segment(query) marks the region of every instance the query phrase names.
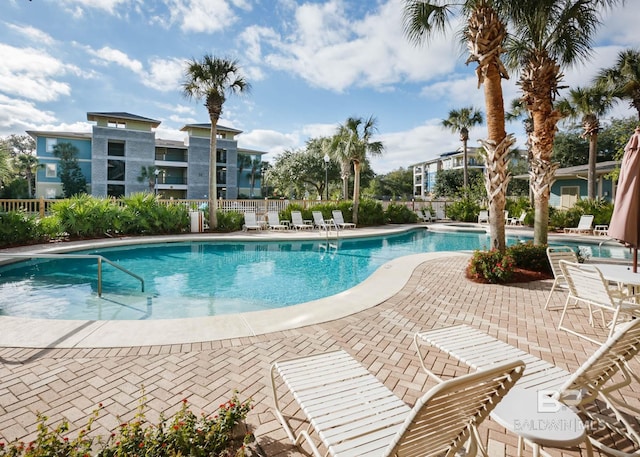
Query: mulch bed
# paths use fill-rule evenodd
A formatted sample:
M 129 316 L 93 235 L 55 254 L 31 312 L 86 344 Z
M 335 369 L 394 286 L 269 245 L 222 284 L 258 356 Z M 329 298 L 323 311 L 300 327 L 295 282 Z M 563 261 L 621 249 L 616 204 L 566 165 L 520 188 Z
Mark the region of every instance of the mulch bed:
M 514 272 L 511 279 L 505 283 L 519 283 L 535 281 L 549 279 L 553 279 L 553 275 L 551 273 L 528 270 L 520 268 L 514 268 Z M 476 283 L 485 284 L 490 283 L 487 280 L 479 278 L 472 277 L 469 272 L 469 267 L 467 267 L 466 272 L 466 277 L 470 280 Z

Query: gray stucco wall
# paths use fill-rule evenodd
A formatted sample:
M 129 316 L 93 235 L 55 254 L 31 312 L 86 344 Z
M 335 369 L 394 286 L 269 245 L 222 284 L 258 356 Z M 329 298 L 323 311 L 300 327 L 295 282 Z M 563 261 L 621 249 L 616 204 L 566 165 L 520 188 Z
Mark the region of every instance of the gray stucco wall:
M 92 142 L 92 170 L 91 174 L 92 194 L 96 196 L 107 196 L 107 184 L 125 184 L 125 195 L 148 190 L 148 186 L 146 182 L 139 183 L 137 179 L 143 166 L 153 166 L 155 157 L 155 132 L 146 132 L 94 126 Z M 125 178 L 124 183 L 107 181 L 108 174 L 107 167 L 108 159 L 125 160 Z M 125 157 L 111 157 L 107 155 L 109 141 L 125 142 Z
M 209 138 L 190 137 L 188 151 L 188 163 L 187 180 L 188 184 L 187 199 L 202 199 L 208 197 L 209 163 Z

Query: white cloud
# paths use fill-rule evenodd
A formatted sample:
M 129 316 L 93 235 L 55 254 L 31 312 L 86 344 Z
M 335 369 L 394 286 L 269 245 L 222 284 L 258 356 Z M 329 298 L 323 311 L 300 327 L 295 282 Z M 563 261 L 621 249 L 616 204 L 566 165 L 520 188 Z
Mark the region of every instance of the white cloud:
M 111 14 L 115 14 L 116 8 L 121 5 L 124 5 L 128 3 L 132 3 L 132 0 L 62 0 L 63 6 L 67 8 L 77 17 L 83 16 L 83 10 L 90 8 L 99 9 L 107 12 Z
M 8 97 L 0 93 L 0 135 L 3 136 L 34 127 L 38 123 L 52 122 L 56 119 L 51 112 L 39 110 L 34 103 L 26 101 Z
M 186 32 L 199 32 L 210 33 L 223 30 L 231 26 L 237 21 L 237 17 L 230 6 L 227 0 L 166 0 L 167 6 L 170 11 L 170 23 L 178 22 L 182 30 Z M 246 2 L 239 2 L 243 4 Z
M 142 63 L 135 59 L 131 59 L 127 54 L 119 50 L 108 47 L 104 47 L 100 49 L 96 50 L 88 48 L 88 52 L 98 58 L 95 62 L 99 64 L 114 63 L 130 70 L 137 74 L 141 74 L 143 68 Z
M 183 71 L 185 62 L 179 58 L 165 59 L 155 57 L 148 59 L 148 69 L 145 69 L 143 63 L 136 59 L 131 58 L 125 53 L 119 50 L 108 47 L 104 47 L 97 50 L 85 47 L 88 53 L 96 57 L 94 63 L 100 65 L 104 65 L 112 63 L 128 69 L 140 77 L 140 82 L 146 86 L 162 92 L 175 91 L 179 89 L 180 81 L 183 76 Z
M 180 59 L 170 59 L 152 58 L 149 62 L 149 68 L 141 81 L 147 86 L 163 92 L 171 91 L 175 91 L 179 89 L 180 82 L 183 76 L 184 61 Z
M 37 44 L 52 45 L 55 41 L 50 35 L 38 29 L 31 26 L 22 25 L 7 23 L 4 25 L 9 29 L 14 31 L 26 37 L 31 41 Z
M 53 101 L 64 95 L 69 95 L 71 91 L 70 84 L 56 80 L 69 72 L 77 73 L 78 69 L 71 65 L 67 65 L 43 51 L 32 48 L 18 48 L 0 43 L 0 53 L 3 57 L 0 61 L 0 92 L 38 101 Z
M 238 137 L 239 146 L 244 148 L 264 151 L 275 154 L 279 153 L 287 149 L 295 149 L 301 146 L 299 134 L 295 132 L 287 133 L 278 132 L 273 130 L 256 129 L 245 133 Z
M 390 88 L 392 84 L 405 80 L 412 81 L 424 80 L 452 72 L 458 59 L 455 50 L 455 41 L 446 36 L 434 37 L 427 49 L 411 45 L 404 36 L 401 17 L 402 5 L 400 0 L 391 0 L 383 4 L 373 13 L 360 20 L 350 18 L 342 0 L 330 0 L 323 3 L 305 3 L 297 7 L 290 33 L 282 36 L 273 29 L 259 26 L 248 27 L 240 36 L 241 41 L 246 47 L 246 56 L 253 65 L 266 64 L 278 70 L 294 73 L 313 85 L 340 92 L 352 86 L 361 87 L 371 87 L 381 90 Z M 283 30 L 290 30 L 285 24 Z

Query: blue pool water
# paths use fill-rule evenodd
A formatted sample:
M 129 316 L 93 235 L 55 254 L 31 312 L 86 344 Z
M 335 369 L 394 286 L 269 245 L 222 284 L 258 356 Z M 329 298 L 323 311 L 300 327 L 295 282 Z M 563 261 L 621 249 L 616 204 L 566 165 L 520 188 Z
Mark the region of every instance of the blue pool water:
M 106 320 L 129 319 L 161 319 L 206 316 L 269 309 L 305 302 L 337 294 L 360 283 L 387 261 L 404 255 L 425 252 L 485 249 L 490 239 L 486 233 L 414 231 L 381 237 L 334 240 L 259 242 L 181 242 L 108 248 L 75 253 L 98 254 L 145 278 L 145 291 L 141 292 L 138 281 L 107 264 L 103 264 L 103 297 L 97 298 L 97 263 L 95 259 L 36 259 L 0 268 L 0 314 L 36 318 Z M 604 256 L 625 255 L 621 248 L 622 254 L 605 251 Z M 508 245 L 519 242 L 519 238 L 507 238 Z

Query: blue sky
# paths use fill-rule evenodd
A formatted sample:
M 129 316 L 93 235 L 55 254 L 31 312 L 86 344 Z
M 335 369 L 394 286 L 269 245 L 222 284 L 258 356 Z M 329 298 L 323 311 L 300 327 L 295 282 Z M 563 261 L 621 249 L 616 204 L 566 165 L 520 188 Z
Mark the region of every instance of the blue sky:
M 180 128 L 187 123 L 209 122 L 203 103 L 183 98 L 180 89 L 186 60 L 209 54 L 236 59 L 253 90 L 246 96 L 228 98 L 220 123 L 244 131 L 238 138 L 240 147 L 267 151 L 266 160 L 272 160 L 281 150 L 302 148 L 309 138 L 332 134 L 348 116 L 377 117 L 378 137 L 386 146 L 385 155 L 372 161 L 374 172 L 383 173 L 421 161 L 460 147 L 457 136 L 439 126 L 450 110 L 470 105 L 482 109 L 484 105 L 482 90 L 478 90 L 473 65 L 468 67 L 453 35 L 433 39 L 429 46 L 417 47 L 410 45 L 402 34 L 402 0 L 2 0 L 0 33 L 0 136 L 32 130 L 90 131 L 85 113 L 99 111 L 124 111 L 160 120 L 157 138 L 184 139 Z M 637 31 L 640 1 L 628 0 L 626 6 L 605 14 L 591 62 L 565 71 L 565 81 L 569 86 L 588 85 L 597 70 L 611 65 L 621 49 L 640 47 L 640 35 Z M 504 83 L 505 102 L 517 97 L 516 75 Z M 610 113 L 613 118 L 635 114 L 623 103 Z M 471 146 L 487 132 L 483 126 L 471 130 Z M 523 143 L 522 127 L 516 123 L 507 127 Z

